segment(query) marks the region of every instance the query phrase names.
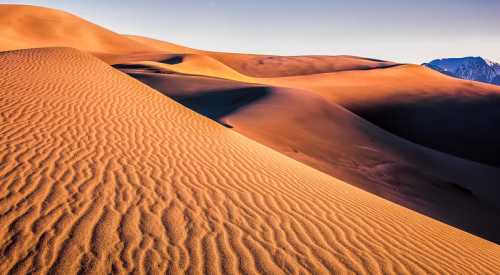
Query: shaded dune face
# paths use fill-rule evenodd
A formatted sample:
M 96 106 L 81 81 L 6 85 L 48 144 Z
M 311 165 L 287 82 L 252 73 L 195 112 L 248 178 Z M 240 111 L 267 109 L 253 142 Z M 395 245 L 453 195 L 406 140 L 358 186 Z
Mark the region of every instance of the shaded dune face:
M 500 227 L 500 213 L 492 207 L 495 196 L 485 196 L 485 192 L 495 194 L 496 178 L 500 178 L 500 172 L 495 169 L 462 160 L 413 144 L 384 131 L 337 105 L 329 103 L 324 99 L 308 92 L 245 83 L 213 78 L 151 71 L 149 67 L 136 64 L 123 71 L 189 108 L 257 141 L 306 164 L 397 203 L 492 241 L 500 242 L 500 236 L 496 228 Z M 457 170 L 465 171 L 458 175 Z M 443 163 L 450 165 L 435 166 Z
M 391 68 L 312 75 L 270 79 L 266 83 L 288 87 L 294 87 L 310 91 L 321 96 L 330 101 L 341 105 L 378 126 L 406 139 L 437 150 L 463 158 L 493 166 L 499 166 L 499 143 L 500 133 L 496 127 L 500 119 L 500 87 L 476 82 L 454 79 L 420 66 L 405 65 Z
M 500 166 L 500 128 L 500 94 L 478 94 L 468 93 L 463 95 L 451 96 L 438 96 L 416 99 L 411 101 L 404 99 L 400 101 L 396 98 L 388 102 L 382 102 L 366 106 L 362 104 L 357 104 L 350 107 L 352 111 L 375 124 L 389 131 L 414 142 L 463 158 L 494 166 Z
M 329 273 L 492 273 L 500 269 L 498 258 L 500 251 L 498 246 L 364 192 L 279 154 L 205 118 L 117 71 L 91 56 L 71 49 L 56 48 L 0 53 L 0 98 L 3 102 L 0 106 L 0 189 L 0 272 L 24 274 L 30 271 L 59 274 L 148 273 Z

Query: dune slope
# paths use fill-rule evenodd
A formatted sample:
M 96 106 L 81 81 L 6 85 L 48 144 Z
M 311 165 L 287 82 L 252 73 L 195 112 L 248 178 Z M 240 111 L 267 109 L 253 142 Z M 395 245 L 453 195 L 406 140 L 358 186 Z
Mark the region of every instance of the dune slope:
M 360 273 L 494 273 L 500 269 L 498 246 L 371 195 L 274 152 L 192 112 L 153 90 L 118 72 L 91 56 L 71 49 L 54 48 L 0 53 L 1 90 L 0 191 L 0 271 L 19 273 L 34 271 L 72 274 L 78 272 L 93 274 L 114 272 L 151 273 L 167 272 L 213 273 L 318 273 L 330 271 Z
M 477 82 L 461 80 L 449 77 L 424 67 L 415 65 L 405 65 L 390 68 L 360 71 L 354 71 L 269 79 L 266 83 L 274 85 L 304 89 L 321 96 L 331 102 L 337 103 L 379 126 L 406 139 L 437 150 L 475 161 L 495 166 L 500 166 L 500 129 L 500 87 Z
M 181 103 L 187 107 L 259 142 L 306 164 L 399 204 L 500 244 L 500 213 L 494 206 L 498 204 L 500 170 L 461 159 L 432 150 L 407 141 L 389 133 L 335 104 L 328 102 L 323 98 L 310 92 L 284 88 L 244 83 L 215 78 L 168 73 L 136 65 L 120 68 L 126 73 Z
M 365 58 L 353 56 L 283 56 L 261 55 L 212 52 L 204 52 L 208 55 L 231 67 L 241 73 L 249 76 L 265 78 L 304 75 L 353 70 L 365 70 L 389 67 L 396 65 L 396 63 L 392 62 Z
M 0 4 L 0 51 L 4 51 L 27 48 L 50 47 L 71 47 L 90 52 L 105 60 L 110 58 L 115 55 L 130 54 L 135 52 L 154 51 L 152 48 L 143 44 L 89 22 L 71 14 L 58 10 L 34 6 L 24 5 L 16 5 Z

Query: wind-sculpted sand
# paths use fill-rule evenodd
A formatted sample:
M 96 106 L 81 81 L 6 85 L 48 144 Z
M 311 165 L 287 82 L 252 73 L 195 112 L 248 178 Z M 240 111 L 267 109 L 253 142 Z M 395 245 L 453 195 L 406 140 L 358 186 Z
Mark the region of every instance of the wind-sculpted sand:
M 0 195 L 0 272 L 24 274 L 30 272 L 68 274 L 137 273 L 269 273 L 408 273 L 493 274 L 500 270 L 498 246 L 369 194 L 279 154 L 191 111 L 152 89 L 108 66 L 90 55 L 66 48 L 51 48 L 0 53 L 0 116 Z
M 191 109 L 212 119 L 246 136 L 308 165 L 384 198 L 492 241 L 500 243 L 500 213 L 491 206 L 497 204 L 499 169 L 454 157 L 410 142 L 385 131 L 341 107 L 307 91 L 244 83 L 215 78 L 167 73 L 148 66 L 133 65 L 119 65 L 121 70 Z

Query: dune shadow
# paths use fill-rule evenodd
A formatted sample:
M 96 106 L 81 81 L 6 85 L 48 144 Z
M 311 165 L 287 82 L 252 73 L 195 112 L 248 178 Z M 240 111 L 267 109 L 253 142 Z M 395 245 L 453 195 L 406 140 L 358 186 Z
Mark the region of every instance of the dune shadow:
M 500 167 L 500 95 L 475 95 L 465 94 L 461 96 L 445 96 L 429 98 L 424 100 L 408 100 L 395 98 L 394 100 L 370 106 L 355 106 L 349 107 L 350 110 L 378 126 L 394 134 L 421 145 L 466 159 L 496 167 Z
M 401 64 L 398 63 L 394 64 L 388 64 L 380 65 L 379 67 L 361 66 L 352 70 L 358 70 L 362 71 L 371 70 L 379 70 L 388 69 L 405 65 L 406 64 Z M 372 61 L 378 61 L 380 60 L 369 60 Z M 345 70 L 348 71 L 352 71 L 350 70 Z M 381 62 L 383 62 L 383 61 L 379 61 Z
M 180 56 L 175 56 L 167 58 L 167 59 L 161 60 L 158 62 L 170 65 L 174 65 L 182 63 L 184 61 L 184 57 L 179 55 Z
M 218 87 L 199 91 L 189 92 L 184 91 L 176 93 L 173 82 L 171 88 L 167 88 L 158 89 L 154 84 L 155 75 L 169 74 L 169 71 L 158 71 L 159 69 L 150 67 L 142 64 L 117 64 L 112 67 L 119 69 L 147 85 L 150 86 L 165 95 L 188 108 L 217 122 L 225 127 L 232 128 L 232 126 L 224 122 L 222 118 L 269 95 L 272 93 L 272 88 L 267 86 L 251 84 L 246 84 L 245 86 L 233 87 Z M 203 79 L 206 81 L 233 82 L 221 79 L 202 77 L 196 76 L 198 80 Z M 169 83 L 166 79 L 162 79 L 161 83 Z M 189 77 L 192 75 L 178 74 L 173 74 Z M 137 74 L 134 70 L 140 71 Z
M 167 74 L 172 73 L 172 72 L 166 69 L 143 65 L 144 64 L 115 64 L 111 66 L 126 73 L 129 73 L 129 69 L 131 71 L 137 70 L 135 71 L 140 71 L 146 73 L 163 74 Z
M 232 126 L 227 124 L 221 120 L 224 117 L 267 96 L 271 93 L 271 89 L 264 86 L 259 86 L 255 87 L 248 87 L 232 89 L 206 91 L 199 93 L 188 95 L 167 95 L 171 98 L 190 109 L 220 123 L 226 127 L 232 128 Z
M 117 69 L 145 69 L 145 66 L 141 64 L 113 64 L 111 66 Z

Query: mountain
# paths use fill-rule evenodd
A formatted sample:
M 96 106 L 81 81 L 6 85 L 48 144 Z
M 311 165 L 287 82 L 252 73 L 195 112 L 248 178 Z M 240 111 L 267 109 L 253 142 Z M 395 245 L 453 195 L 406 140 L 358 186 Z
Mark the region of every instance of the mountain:
M 451 58 L 437 59 L 423 65 L 432 69 L 453 77 L 469 80 L 471 80 L 500 85 L 500 64 L 480 57 L 464 57 L 462 58 Z

